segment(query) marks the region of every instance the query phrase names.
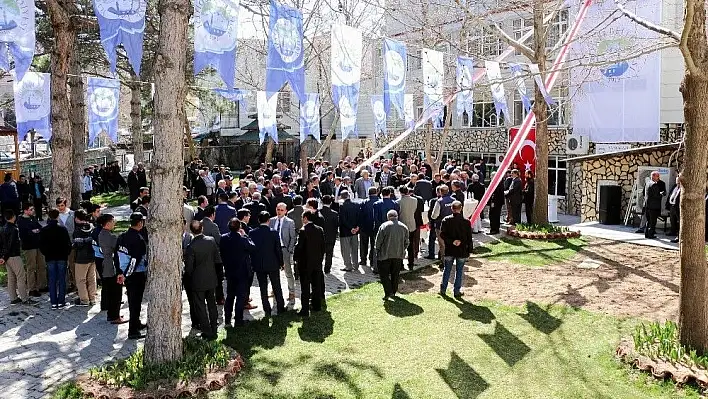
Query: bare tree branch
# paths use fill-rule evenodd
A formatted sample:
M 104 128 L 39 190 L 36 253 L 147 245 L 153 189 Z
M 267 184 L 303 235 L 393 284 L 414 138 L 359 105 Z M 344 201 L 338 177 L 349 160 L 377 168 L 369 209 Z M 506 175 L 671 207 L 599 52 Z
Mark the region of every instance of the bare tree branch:
M 665 27 L 656 24 L 651 22 L 646 19 L 639 16 L 627 9 L 624 5 L 620 3 L 620 0 L 615 0 L 616 7 L 621 13 L 634 22 L 652 31 L 671 37 L 677 41 L 681 41 L 682 39 L 680 34 Z
M 694 60 L 688 44 L 688 39 L 693 29 L 693 24 L 695 0 L 687 0 L 685 4 L 686 11 L 684 28 L 681 35 L 679 47 L 684 57 L 687 70 L 695 76 L 699 76 L 703 73 L 698 68 Z

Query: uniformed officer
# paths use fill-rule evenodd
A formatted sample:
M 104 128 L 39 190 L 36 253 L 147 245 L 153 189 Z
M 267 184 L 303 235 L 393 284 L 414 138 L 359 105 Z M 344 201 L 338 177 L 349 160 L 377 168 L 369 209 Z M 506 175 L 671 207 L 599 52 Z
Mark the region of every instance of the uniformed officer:
M 147 326 L 140 321 L 140 316 L 142 301 L 146 283 L 147 261 L 147 235 L 142 231 L 144 228 L 145 216 L 138 212 L 130 214 L 130 228 L 119 236 L 117 245 L 118 249 L 117 253 L 120 267 L 123 274 L 118 276 L 118 281 L 125 284 L 127 293 L 130 316 L 128 339 L 140 339 L 146 337 L 142 332 Z

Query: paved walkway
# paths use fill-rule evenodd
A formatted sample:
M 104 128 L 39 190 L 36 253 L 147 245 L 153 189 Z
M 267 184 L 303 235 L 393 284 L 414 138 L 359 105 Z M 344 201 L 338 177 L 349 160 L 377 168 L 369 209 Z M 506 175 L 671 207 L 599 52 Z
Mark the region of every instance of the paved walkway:
M 58 385 L 96 366 L 115 359 L 125 358 L 143 343 L 127 340 L 127 324 L 117 326 L 108 324 L 105 320 L 105 313 L 99 312 L 98 305 L 91 308 L 70 306 L 62 310 L 51 310 L 47 294 L 39 298 L 40 303 L 36 306 L 10 305 L 7 293 L 3 288 L 0 293 L 0 393 L 2 399 L 48 398 Z M 325 278 L 326 294 L 330 295 L 354 288 L 378 279 L 368 267 L 361 267 L 359 272 L 344 273 L 340 270 L 343 266 L 339 247 L 337 243 L 331 274 Z M 255 285 L 251 290 L 251 297 L 258 308 L 251 312 L 249 318 L 259 318 L 263 316 L 259 288 Z M 183 294 L 182 330 L 185 337 L 189 332 L 189 311 L 186 298 Z M 144 320 L 150 296 L 147 292 L 142 314 Z M 420 259 L 416 268 L 425 267 L 432 262 Z M 127 300 L 124 296 L 123 315 L 128 317 Z M 73 293 L 66 301 L 72 303 L 76 297 Z M 283 272 L 281 278 L 282 285 L 286 288 L 285 277 Z M 223 319 L 219 326 L 223 329 Z M 299 299 L 296 308 L 300 306 Z

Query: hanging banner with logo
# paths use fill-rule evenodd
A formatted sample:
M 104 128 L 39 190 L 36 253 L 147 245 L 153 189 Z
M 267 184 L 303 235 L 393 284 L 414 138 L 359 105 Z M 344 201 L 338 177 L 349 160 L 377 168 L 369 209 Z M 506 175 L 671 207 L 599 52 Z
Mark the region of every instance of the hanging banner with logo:
M 522 180 L 525 180 L 524 171 L 529 170 L 535 173 L 536 159 L 536 155 L 535 128 L 531 128 L 519 151 L 514 156 L 512 163 L 517 165 L 521 175 Z M 510 142 L 513 142 L 519 130 L 518 126 L 509 129 L 510 138 Z
M 26 72 L 28 71 L 33 59 L 35 51 L 35 5 L 33 0 L 9 0 L 4 3 L 0 4 L 4 20 L 0 22 L 0 68 L 7 72 L 11 71 L 9 53 L 11 54 L 14 61 L 14 67 L 16 79 L 22 80 Z
M 276 144 L 278 143 L 277 122 L 277 114 L 278 92 L 270 93 L 263 91 L 257 91 L 257 112 L 260 144 L 264 143 L 267 134 L 273 139 Z
M 372 108 L 374 117 L 375 127 L 374 133 L 377 135 L 381 134 L 385 135 L 387 131 L 386 130 L 386 122 L 387 116 L 385 111 L 384 100 L 384 96 L 380 95 L 371 95 L 370 98 Z
M 404 116 L 405 122 L 407 129 L 412 129 L 415 124 L 415 116 L 414 95 L 412 94 L 404 94 Z
M 300 143 L 303 143 L 307 139 L 308 135 L 312 135 L 318 142 L 321 142 L 320 119 L 320 101 L 318 93 L 305 93 L 305 101 L 300 103 Z
M 22 141 L 29 130 L 33 129 L 47 140 L 51 137 L 50 115 L 51 107 L 50 75 L 45 73 L 30 72 L 26 72 L 22 81 L 14 80 L 13 87 L 18 141 Z
M 555 105 L 556 103 L 555 101 L 549 93 L 545 85 L 541 76 L 538 64 L 528 64 L 530 72 L 533 76 L 536 84 L 543 96 L 545 101 L 549 107 Z
M 647 48 L 658 48 L 661 44 L 661 37 L 626 18 L 619 18 L 608 21 L 608 16 L 617 11 L 613 1 L 595 2 L 589 8 L 586 27 L 578 34 L 584 39 L 574 43 L 571 58 L 579 60 L 580 64 L 589 66 L 571 68 L 571 88 L 573 133 L 588 136 L 591 142 L 602 143 L 633 142 L 660 142 L 661 81 L 661 51 L 646 51 Z M 625 8 L 651 23 L 661 24 L 662 1 L 657 0 L 629 0 L 623 3 Z M 598 25 L 602 29 L 594 29 Z
M 515 78 L 516 82 L 517 89 L 525 111 L 528 113 L 531 108 L 531 103 L 529 98 L 527 89 L 525 81 L 523 76 L 523 72 L 520 64 L 511 63 L 509 67 L 512 75 Z
M 407 66 L 407 49 L 404 43 L 388 39 L 384 39 L 384 95 L 383 99 L 384 109 L 387 115 L 390 113 L 392 103 L 395 107 L 399 118 L 404 119 L 404 102 L 405 86 Z
M 333 101 L 340 113 L 340 125 L 342 140 L 347 139 L 350 135 L 357 136 L 358 132 L 356 124 L 361 74 L 362 52 L 362 34 L 360 30 L 344 25 L 333 25 L 331 32 L 331 72 Z
M 213 67 L 228 88 L 232 88 L 235 84 L 239 5 L 239 0 L 194 0 L 194 74 L 196 75 L 209 66 Z
M 87 90 L 89 130 L 89 143 L 93 143 L 94 139 L 102 132 L 105 131 L 114 143 L 117 142 L 118 132 L 118 116 L 119 106 L 120 84 L 119 80 L 94 77 L 89 77 Z
M 266 92 L 279 92 L 288 81 L 300 101 L 305 101 L 305 83 L 303 47 L 303 28 L 302 13 L 297 9 L 279 3 L 271 0 L 270 13 L 270 32 L 268 38 L 268 52 L 266 72 Z
M 94 8 L 100 30 L 101 43 L 107 54 L 111 72 L 115 74 L 116 70 L 117 56 L 116 52 L 118 45 L 122 44 L 135 74 L 139 76 L 143 50 L 143 38 L 145 26 L 145 15 L 147 4 L 147 0 L 93 0 Z
M 501 73 L 499 62 L 485 61 L 485 66 L 489 82 L 496 111 L 497 120 L 503 111 L 506 120 L 508 116 L 508 109 Z
M 474 98 L 473 94 L 474 84 L 473 80 L 474 60 L 469 57 L 457 56 L 456 73 L 456 77 L 458 93 L 456 97 L 457 103 L 457 115 L 461 117 L 464 111 L 470 118 L 473 114 L 473 102 Z
M 249 90 L 237 89 L 226 89 L 218 88 L 213 90 L 214 92 L 220 95 L 229 101 L 238 102 L 241 106 L 244 112 L 248 112 L 248 101 L 253 99 L 253 92 Z
M 444 105 L 443 100 L 444 64 L 444 53 L 429 49 L 422 49 L 422 63 L 424 90 L 424 110 L 425 120 L 432 118 L 435 127 L 442 127 Z

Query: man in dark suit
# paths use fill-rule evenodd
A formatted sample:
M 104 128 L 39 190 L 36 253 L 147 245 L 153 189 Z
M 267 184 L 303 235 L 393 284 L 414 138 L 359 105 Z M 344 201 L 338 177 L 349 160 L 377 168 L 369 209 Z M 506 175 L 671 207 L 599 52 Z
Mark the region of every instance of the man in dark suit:
M 286 204 L 286 209 L 289 210 L 293 209 L 293 199 L 289 196 L 283 194 L 283 188 L 280 186 L 276 186 L 273 190 L 274 195 L 271 200 L 271 204 L 274 204 L 274 207 L 277 208 L 277 204 L 282 203 Z M 275 217 L 275 214 L 271 217 Z
M 206 196 L 200 195 L 197 200 L 198 204 L 193 220 L 196 220 L 201 221 L 204 217 L 204 211 L 205 209 L 209 204 L 208 200 Z
M 328 195 L 334 195 L 334 191 L 333 172 L 328 171 L 323 174 L 319 187 L 320 194 L 323 196 Z
M 231 218 L 236 217 L 236 209 L 233 207 L 228 205 L 228 196 L 225 194 L 221 194 L 218 199 L 218 203 L 215 209 L 215 217 L 214 221 L 219 228 L 220 233 L 225 235 L 228 231 L 228 224 Z
M 222 235 L 220 251 L 227 281 L 227 293 L 225 302 L 224 313 L 225 325 L 231 326 L 231 319 L 233 313 L 234 326 L 241 326 L 244 324 L 243 315 L 244 308 L 249 295 L 249 290 L 253 272 L 251 262 L 251 256 L 258 250 L 242 227 L 240 221 L 234 218 L 229 223 L 229 233 Z
M 414 189 L 414 195 L 420 197 L 427 203 L 434 195 L 432 184 L 428 179 L 427 181 L 425 174 L 419 172 L 418 179 L 415 184 Z
M 651 184 L 647 190 L 646 206 L 647 212 L 647 227 L 645 231 L 645 238 L 651 239 L 656 238 L 655 231 L 657 220 L 661 213 L 663 197 L 666 195 L 666 185 L 660 178 L 659 172 L 655 171 L 651 173 Z
M 320 212 L 323 218 L 323 227 L 325 238 L 325 254 L 324 273 L 329 274 L 331 270 L 334 247 L 336 242 L 337 235 L 339 224 L 339 213 L 331 209 L 333 198 L 328 195 L 322 196 L 322 204 L 323 206 Z
M 510 223 L 512 226 L 521 222 L 522 194 L 522 182 L 520 178 L 518 169 L 514 169 L 511 173 L 512 180 L 508 189 L 504 193 L 507 200 L 508 200 L 511 211 L 511 218 Z
M 251 257 L 253 269 L 259 285 L 264 312 L 268 318 L 271 314 L 271 306 L 268 297 L 268 281 L 270 280 L 276 302 L 278 315 L 286 312 L 280 279 L 280 271 L 284 266 L 280 240 L 277 232 L 270 229 L 269 225 L 270 215 L 267 211 L 262 211 L 258 216 L 259 225 L 248 234 L 258 250 Z
M 221 235 L 219 228 L 214 222 L 215 218 L 215 208 L 212 206 L 207 206 L 204 211 L 204 216 L 202 222 L 203 234 L 208 237 L 212 237 L 218 246 L 220 245 Z M 217 287 L 215 293 L 217 302 L 219 305 L 223 305 L 225 300 L 224 295 L 223 284 L 224 272 L 221 264 L 217 264 L 216 267 Z
M 298 315 L 305 317 L 309 316 L 310 310 L 315 311 L 321 310 L 321 300 L 324 289 L 321 285 L 322 281 L 322 263 L 324 256 L 324 250 L 325 246 L 323 229 L 311 222 L 315 213 L 311 210 L 306 210 L 302 216 L 303 227 L 299 232 L 294 254 L 294 258 L 298 263 L 300 271 L 301 293 L 301 300 L 302 308 Z M 310 299 L 313 300 L 310 306 Z
M 489 201 L 490 203 L 489 220 L 490 218 L 490 235 L 499 234 L 500 222 L 501 214 L 502 210 L 505 205 L 504 188 L 502 184 L 497 184 L 497 185 L 491 196 Z M 497 172 L 492 172 L 491 177 L 492 180 Z
M 202 334 L 202 339 L 213 340 L 217 338 L 217 322 L 218 314 L 215 295 L 215 291 L 217 284 L 216 268 L 221 266 L 221 260 L 219 248 L 214 239 L 204 235 L 202 223 L 194 220 L 190 225 L 190 229 L 194 237 L 185 251 L 185 277 L 189 280 L 192 299 L 191 304 L 197 307 L 196 312 L 199 319 L 197 323 L 193 319 L 192 324 L 199 324 Z
M 379 199 L 376 187 L 369 187 L 369 198 L 360 206 L 359 223 L 360 240 L 359 244 L 360 248 L 360 266 L 366 266 L 368 257 L 372 269 L 376 269 L 375 258 L 375 244 L 376 228 L 375 230 L 376 220 L 374 206 Z
M 353 271 L 359 267 L 358 260 L 358 247 L 359 219 L 360 205 L 351 201 L 348 191 L 341 191 L 340 196 L 344 201 L 340 207 L 339 215 L 340 239 L 340 249 L 345 267 L 341 271 Z
M 259 225 L 259 216 L 263 211 L 267 212 L 267 206 L 262 201 L 261 194 L 257 192 L 252 195 L 252 201 L 244 207 L 249 210 L 252 216 L 249 223 L 249 227 L 254 228 Z

